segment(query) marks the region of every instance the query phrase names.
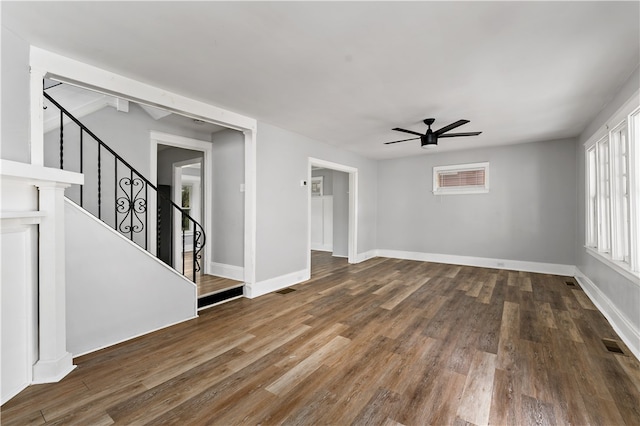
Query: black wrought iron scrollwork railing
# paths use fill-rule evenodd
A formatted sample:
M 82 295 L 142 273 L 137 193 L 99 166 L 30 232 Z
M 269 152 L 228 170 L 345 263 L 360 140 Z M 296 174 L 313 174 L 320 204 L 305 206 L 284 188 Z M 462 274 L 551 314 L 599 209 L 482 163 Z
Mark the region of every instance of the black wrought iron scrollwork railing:
M 206 240 L 204 229 L 195 219 L 173 201 L 169 194 L 164 194 L 153 184 L 48 94 L 44 91 L 44 97 L 59 110 L 59 131 L 45 135 L 45 157 L 59 157 L 59 168 L 84 173 L 85 185 L 75 185 L 68 189 L 66 196 L 117 231 L 177 270 L 195 282 L 201 267 L 202 253 Z M 68 130 L 69 125 L 75 125 L 77 129 Z M 150 209 L 157 209 L 157 214 L 151 214 Z M 150 244 L 151 237 L 155 240 L 155 244 Z M 72 153 L 65 157 L 65 151 Z

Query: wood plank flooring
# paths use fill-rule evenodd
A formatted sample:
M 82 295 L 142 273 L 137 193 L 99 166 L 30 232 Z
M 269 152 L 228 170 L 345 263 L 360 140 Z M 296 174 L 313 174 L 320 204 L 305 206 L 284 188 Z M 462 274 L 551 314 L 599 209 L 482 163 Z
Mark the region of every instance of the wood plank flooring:
M 0 408 L 1 425 L 51 424 L 66 425 L 153 425 L 164 424 L 187 425 L 283 424 L 300 425 L 380 425 L 557 424 L 640 425 L 640 365 L 572 278 L 528 273 L 379 258 L 353 265 L 324 253 L 313 252 L 313 278 L 285 294 L 274 293 L 255 299 L 239 299 L 201 312 L 198 318 L 74 360 L 79 367 L 59 383 L 31 386 Z M 610 339 L 621 346 L 623 354 L 610 352 L 601 339 Z
M 223 290 L 243 285 L 243 281 L 237 281 L 230 279 L 211 275 L 203 274 L 198 274 L 196 277 L 199 297 L 213 293 L 216 293 Z
M 216 293 L 231 288 L 243 285 L 243 282 L 217 276 L 205 274 L 199 271 L 196 276 L 197 293 L 199 297 L 213 293 Z M 185 253 L 185 270 L 184 275 L 191 280 L 193 268 L 193 252 L 191 251 Z

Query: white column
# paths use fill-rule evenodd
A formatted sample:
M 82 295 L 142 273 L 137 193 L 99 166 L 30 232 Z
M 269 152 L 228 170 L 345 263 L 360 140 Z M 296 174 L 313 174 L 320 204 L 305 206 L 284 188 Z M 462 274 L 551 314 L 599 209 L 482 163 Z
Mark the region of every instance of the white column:
M 45 383 L 58 381 L 75 368 L 72 362 L 72 356 L 66 349 L 66 316 L 65 261 L 64 214 L 64 189 L 70 185 L 53 182 L 39 182 L 35 184 L 39 190 L 39 210 L 45 214 L 41 221 L 39 233 L 39 358 L 33 368 L 33 383 Z

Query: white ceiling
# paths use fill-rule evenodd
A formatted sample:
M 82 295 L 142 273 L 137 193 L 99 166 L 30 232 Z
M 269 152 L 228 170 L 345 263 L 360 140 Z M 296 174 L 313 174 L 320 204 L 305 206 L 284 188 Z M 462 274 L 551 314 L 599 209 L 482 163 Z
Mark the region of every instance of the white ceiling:
M 389 130 L 398 126 L 424 132 L 423 118 L 436 117 L 435 129 L 462 118 L 472 121 L 456 131 L 484 131 L 480 137 L 441 139 L 438 150 L 519 143 L 577 136 L 640 64 L 640 2 L 146 2 L 2 2 L 2 25 L 34 45 L 315 138 L 373 158 L 391 158 L 432 152 L 420 149 L 417 141 L 385 146 L 384 142 L 405 138 L 404 134 Z

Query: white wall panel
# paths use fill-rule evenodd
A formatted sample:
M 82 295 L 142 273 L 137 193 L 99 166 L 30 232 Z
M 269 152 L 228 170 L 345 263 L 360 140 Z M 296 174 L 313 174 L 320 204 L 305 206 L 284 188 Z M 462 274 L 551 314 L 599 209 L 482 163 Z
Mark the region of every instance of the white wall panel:
M 35 344 L 33 338 L 33 329 L 35 321 L 33 317 L 34 271 L 34 260 L 37 256 L 36 245 L 34 239 L 36 225 L 13 227 L 7 227 L 4 223 L 0 234 L 1 256 L 1 289 L 0 294 L 1 324 L 0 373 L 1 403 L 4 403 L 30 384 L 32 377 L 31 371 L 34 357 Z

